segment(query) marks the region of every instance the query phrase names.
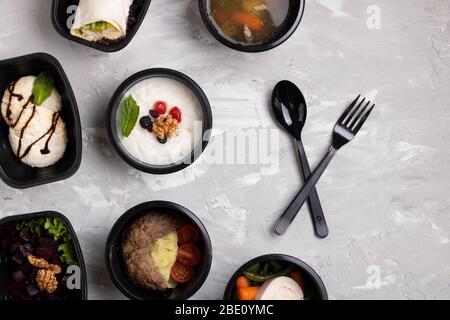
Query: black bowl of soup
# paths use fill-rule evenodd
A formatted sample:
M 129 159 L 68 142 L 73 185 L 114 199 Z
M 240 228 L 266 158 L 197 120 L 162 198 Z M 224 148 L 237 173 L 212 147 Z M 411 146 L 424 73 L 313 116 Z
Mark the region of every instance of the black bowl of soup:
M 238 0 L 199 0 L 199 6 L 202 19 L 210 33 L 219 41 L 223 44 L 235 50 L 246 52 L 260 52 L 272 49 L 282 44 L 295 32 L 301 21 L 304 12 L 305 0 L 248 0 L 244 1 Z

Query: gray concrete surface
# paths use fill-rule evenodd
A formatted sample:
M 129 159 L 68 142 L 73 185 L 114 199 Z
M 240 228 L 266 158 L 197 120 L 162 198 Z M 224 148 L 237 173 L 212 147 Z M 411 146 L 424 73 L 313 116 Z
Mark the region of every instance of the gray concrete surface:
M 209 278 L 194 298 L 220 299 L 229 276 L 248 259 L 264 253 L 287 253 L 306 261 L 321 275 L 332 299 L 450 299 L 450 202 L 448 194 L 450 175 L 450 93 L 450 1 L 446 0 L 362 0 L 307 0 L 304 19 L 296 34 L 284 45 L 272 51 L 259 54 L 246 54 L 233 51 L 216 42 L 205 30 L 199 18 L 195 1 L 154 0 L 145 21 L 132 43 L 120 53 L 104 54 L 66 40 L 53 29 L 50 18 L 51 1 L 0 0 L 0 59 L 41 51 L 50 53 L 60 60 L 72 84 L 79 106 L 83 128 L 83 161 L 77 175 L 65 181 L 21 191 L 12 189 L 0 182 L 0 217 L 42 210 L 57 210 L 70 217 L 79 236 L 87 264 L 90 299 L 124 299 L 107 276 L 104 264 L 104 243 L 110 228 L 117 218 L 130 207 L 148 200 L 159 199 L 171 200 L 188 207 L 202 219 L 210 233 L 214 249 L 214 260 Z M 267 170 L 267 164 L 210 164 L 200 161 L 184 171 L 166 176 L 155 176 L 141 173 L 128 167 L 114 152 L 107 141 L 104 124 L 105 110 L 113 91 L 127 76 L 150 67 L 168 67 L 182 71 L 197 81 L 210 99 L 216 128 L 209 150 L 223 150 L 227 155 L 237 149 L 226 145 L 223 138 L 244 129 L 270 134 L 274 142 L 265 154 L 271 155 L 273 170 Z M 356 140 L 339 153 L 318 185 L 318 189 L 331 232 L 327 239 L 321 240 L 314 236 L 307 208 L 303 209 L 286 235 L 277 238 L 270 231 L 271 225 L 301 186 L 296 156 L 289 138 L 275 125 L 270 113 L 268 102 L 273 85 L 282 78 L 292 80 L 302 88 L 308 100 L 309 114 L 304 133 L 304 141 L 313 166 L 327 149 L 334 122 L 350 100 L 360 92 L 375 99 L 378 107 Z

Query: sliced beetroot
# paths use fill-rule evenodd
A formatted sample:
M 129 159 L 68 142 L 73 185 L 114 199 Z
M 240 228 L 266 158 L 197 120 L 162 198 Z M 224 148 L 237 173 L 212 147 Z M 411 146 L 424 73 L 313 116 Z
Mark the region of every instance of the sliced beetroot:
M 14 242 L 9 248 L 10 252 L 13 253 L 22 245 L 22 242 L 20 241 L 16 241 L 18 242 Z
M 20 253 L 17 253 L 13 255 L 11 259 L 13 260 L 11 261 L 13 261 L 19 265 L 22 265 L 24 261 L 24 260 Z
M 31 231 L 31 230 L 27 228 L 23 228 L 19 234 L 19 237 L 26 241 L 27 242 L 29 242 L 33 241 L 34 235 Z
M 11 244 L 11 240 L 8 238 L 4 238 L 0 240 L 0 250 L 2 251 L 6 251 L 10 248 Z
M 27 300 L 29 299 L 27 295 L 23 292 L 22 287 L 16 282 L 12 282 L 8 285 L 7 290 L 8 296 L 10 296 L 15 299 L 20 300 Z
M 16 283 L 23 283 L 21 282 L 25 281 L 26 277 L 22 270 L 17 270 L 19 271 L 14 272 L 12 275 L 13 278 Z
M 27 257 L 28 255 L 33 254 L 34 250 L 34 248 L 31 244 L 27 243 L 25 244 L 24 244 L 19 247 L 19 251 L 20 251 L 23 257 Z
M 39 294 L 39 289 L 33 284 L 31 284 L 26 286 L 27 294 L 28 292 L 29 297 L 33 297 Z
M 40 248 L 41 247 L 49 248 L 53 249 L 57 247 L 58 246 L 57 242 L 52 239 L 46 238 L 39 238 L 38 243 Z
M 38 270 L 37 268 L 33 268 L 33 270 L 28 274 L 27 281 L 29 281 L 31 283 L 35 281 L 37 274 Z
M 55 250 L 52 249 L 47 247 L 37 247 L 35 251 L 35 255 L 40 258 L 47 260 L 47 261 L 52 260 L 52 259 L 55 254 Z
M 28 261 L 26 261 L 22 264 L 21 268 L 22 272 L 27 276 L 35 269 L 35 267 L 31 265 Z

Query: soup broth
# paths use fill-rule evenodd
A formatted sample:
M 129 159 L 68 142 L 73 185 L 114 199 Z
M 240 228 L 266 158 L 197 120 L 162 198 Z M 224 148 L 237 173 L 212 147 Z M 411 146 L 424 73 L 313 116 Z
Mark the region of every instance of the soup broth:
M 284 29 L 288 19 L 291 5 L 291 0 L 210 0 L 210 14 L 221 31 L 235 42 L 248 45 L 265 43 L 269 42 L 278 36 Z

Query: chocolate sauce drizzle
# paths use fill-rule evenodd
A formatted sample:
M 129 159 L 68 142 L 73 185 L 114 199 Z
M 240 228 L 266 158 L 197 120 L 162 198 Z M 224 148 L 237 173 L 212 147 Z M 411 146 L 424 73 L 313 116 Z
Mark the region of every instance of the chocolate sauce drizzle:
M 41 154 L 45 155 L 50 153 L 49 147 L 49 143 L 52 137 L 56 130 L 57 125 L 60 118 L 59 112 L 53 113 L 52 119 L 52 123 L 50 127 L 46 133 L 36 140 L 29 145 L 24 151 L 22 155 L 20 155 L 22 147 L 22 142 L 24 134 L 30 123 L 34 117 L 36 113 L 36 105 L 33 104 L 32 114 L 27 120 L 27 121 L 21 130 L 20 135 L 19 143 L 16 155 L 20 159 L 22 159 L 28 155 L 34 145 L 43 139 L 48 135 L 44 148 L 40 150 Z M 7 119 L 11 122 L 11 108 L 12 98 L 15 97 L 21 102 L 24 98 L 22 95 L 14 93 L 15 88 L 18 80 L 16 80 L 8 86 L 8 90 L 10 94 L 8 103 L 7 108 L 6 115 Z M 10 123 L 10 127 L 15 128 L 21 119 L 23 114 L 25 110 L 29 105 L 33 103 L 33 96 L 30 96 L 26 103 L 22 107 L 22 109 L 17 119 L 14 123 Z
M 49 147 L 49 143 L 53 135 L 56 130 L 56 127 L 60 118 L 60 116 L 59 112 L 55 112 L 53 115 L 52 120 L 52 124 L 48 131 L 38 139 L 36 140 L 27 147 L 24 152 L 19 158 L 19 159 L 23 159 L 30 152 L 32 147 L 41 140 L 48 135 L 44 148 L 40 150 L 41 154 L 45 155 L 50 153 Z M 19 156 L 19 152 L 18 151 L 17 156 Z
M 14 92 L 16 84 L 17 84 L 18 80 L 16 80 L 8 86 L 8 88 L 9 94 L 10 94 L 6 112 L 6 116 L 9 121 L 11 121 L 11 113 L 12 115 L 11 109 L 11 105 L 13 97 L 16 97 L 18 100 L 19 101 L 23 100 L 23 96 L 19 94 L 15 94 Z

